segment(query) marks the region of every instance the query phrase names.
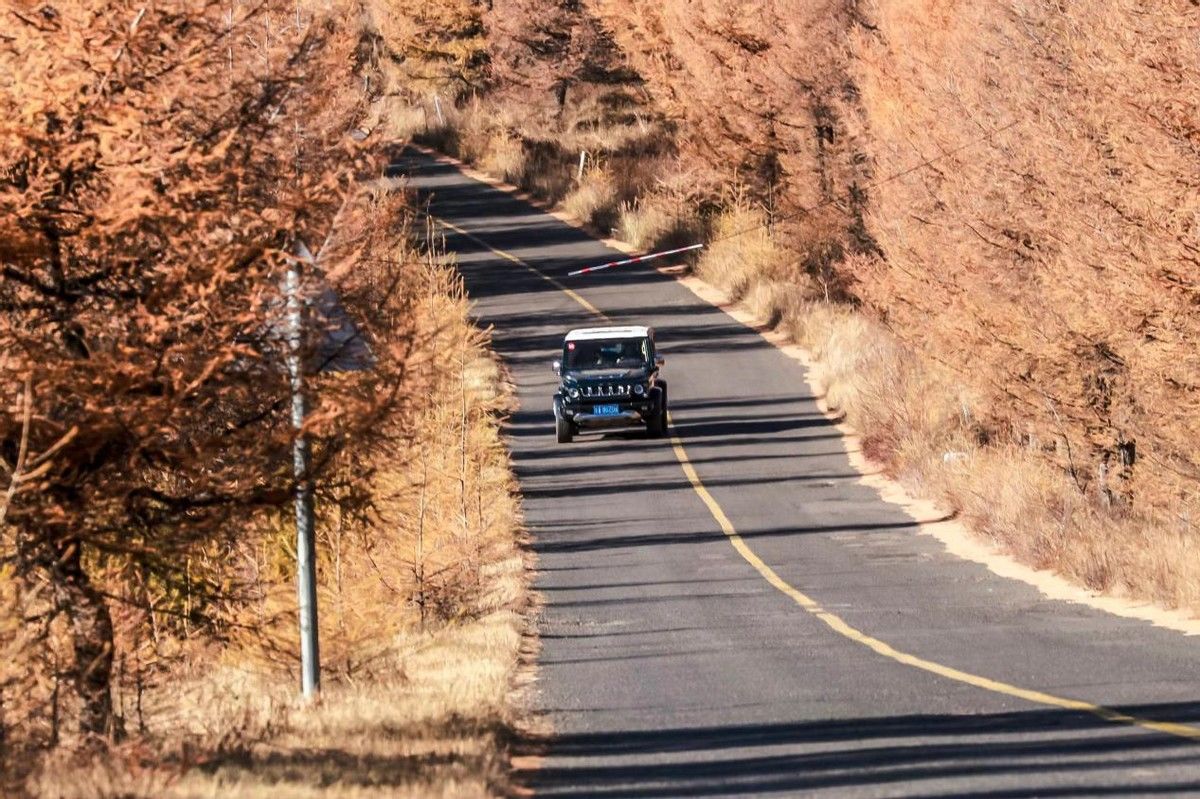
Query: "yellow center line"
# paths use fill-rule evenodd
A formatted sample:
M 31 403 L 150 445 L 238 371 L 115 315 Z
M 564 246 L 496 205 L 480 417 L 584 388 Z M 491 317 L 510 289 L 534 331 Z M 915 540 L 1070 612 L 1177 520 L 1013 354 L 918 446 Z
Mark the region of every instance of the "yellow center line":
M 719 504 L 704 485 L 689 458 L 679 436 L 673 434 L 670 439 L 676 455 L 689 481 L 737 552 L 770 584 L 841 636 L 864 646 L 886 658 L 942 677 L 989 691 L 1068 710 L 1086 712 L 1111 722 L 1134 725 L 1158 732 L 1200 740 L 1200 729 L 1188 725 L 1150 720 L 1132 716 L 1102 706 L 1023 688 L 970 673 L 897 650 L 890 645 L 855 628 L 836 615 L 825 610 L 813 599 L 789 584 L 754 552 L 740 535 Z
M 823 609 L 819 603 L 787 582 L 754 552 L 738 532 L 726 513 L 701 480 L 685 449 L 682 439 L 672 432 L 670 443 L 688 481 L 739 555 L 757 571 L 768 583 L 839 635 L 865 647 L 885 658 L 951 680 L 995 693 L 1021 699 L 1033 703 L 1072 711 L 1089 713 L 1109 722 L 1135 726 L 1152 731 L 1200 741 L 1200 728 L 1178 723 L 1157 721 L 1129 715 L 1107 707 L 1021 687 L 971 673 L 900 651 L 885 642 L 858 630 L 838 616 Z M 504 258 L 533 272 L 567 295 L 587 310 L 605 320 L 610 318 L 580 295 L 516 256 L 491 246 L 485 241 L 448 221 L 435 218 L 437 222 Z
M 610 321 L 609 317 L 598 308 L 576 292 L 555 279 L 510 253 L 493 247 L 482 239 L 459 226 L 444 219 L 432 217 L 436 222 L 509 261 L 522 266 L 565 294 L 588 311 L 606 321 Z

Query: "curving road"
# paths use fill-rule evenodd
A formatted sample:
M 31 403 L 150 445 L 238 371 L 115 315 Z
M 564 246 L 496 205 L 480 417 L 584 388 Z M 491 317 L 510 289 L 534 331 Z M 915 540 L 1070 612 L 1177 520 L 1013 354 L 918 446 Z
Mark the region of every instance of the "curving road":
M 494 326 L 494 344 L 513 372 L 520 403 L 508 431 L 538 563 L 536 587 L 546 602 L 538 623 L 542 646 L 535 704 L 555 732 L 540 767 L 519 776 L 540 796 L 648 797 L 789 795 L 1015 797 L 1200 794 L 1200 686 L 1196 679 L 1200 640 L 1042 597 L 1040 593 L 949 555 L 899 510 L 859 483 L 837 431 L 817 410 L 802 368 L 752 331 L 649 267 L 635 267 L 568 279 L 569 270 L 622 256 L 575 229 L 426 155 L 408 149 L 394 165 L 447 224 L 447 246 L 456 253 L 480 322 Z M 571 445 L 555 445 L 550 400 L 556 380 L 549 367 L 567 329 L 599 321 L 589 306 L 616 322 L 656 326 L 671 386 L 675 442 L 630 434 L 586 435 Z

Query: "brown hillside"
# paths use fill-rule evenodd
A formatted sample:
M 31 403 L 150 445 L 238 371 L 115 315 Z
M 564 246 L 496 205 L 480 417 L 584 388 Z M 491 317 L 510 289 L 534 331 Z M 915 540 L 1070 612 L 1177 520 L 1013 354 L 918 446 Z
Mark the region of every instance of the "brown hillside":
M 846 246 L 883 255 L 851 273 L 843 267 L 840 281 L 904 339 L 937 356 L 996 411 L 995 431 L 1028 442 L 1049 442 L 1082 486 L 1159 498 L 1194 489 L 1200 466 L 1192 445 L 1200 402 L 1200 359 L 1193 341 L 1200 330 L 1200 295 L 1198 74 L 1200 13 L 1194 3 L 1084 2 L 1061 6 L 916 0 L 902 3 L 767 2 L 750 15 L 724 0 L 697 3 L 596 0 L 593 4 L 670 114 L 684 120 L 684 147 L 711 165 L 730 164 L 763 194 L 775 179 L 780 213 L 826 204 L 789 226 L 811 269 Z M 893 179 L 928 159 L 934 164 Z
M 952 152 L 934 167 L 872 190 L 868 225 L 887 257 L 881 270 L 862 276 L 861 295 L 907 338 L 922 341 L 960 372 L 969 370 L 1018 434 L 1071 441 L 1077 480 L 1107 490 L 1163 498 L 1177 491 L 1195 491 L 1200 465 L 1194 446 L 1200 403 L 1200 359 L 1194 342 L 1200 330 L 1200 130 L 1198 73 L 1200 9 L 1190 2 L 1149 5 L 1124 1 L 1047 5 L 1008 3 L 919 3 L 875 15 L 876 33 L 861 29 L 849 37 L 856 55 L 853 72 L 866 114 L 864 132 L 880 176 L 900 170 L 915 160 Z

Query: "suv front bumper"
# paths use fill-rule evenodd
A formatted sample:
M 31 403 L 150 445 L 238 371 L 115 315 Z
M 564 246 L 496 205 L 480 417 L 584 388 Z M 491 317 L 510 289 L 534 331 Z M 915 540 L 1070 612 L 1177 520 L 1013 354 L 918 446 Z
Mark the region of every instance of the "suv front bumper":
M 645 417 L 641 411 L 631 409 L 623 410 L 618 414 L 599 415 L 591 413 L 580 412 L 567 417 L 577 425 L 590 427 L 603 426 L 612 426 L 626 424 L 634 424 L 643 422 Z
M 563 399 L 556 400 L 558 411 L 564 418 L 579 426 L 594 427 L 640 424 L 656 416 L 658 412 L 658 404 L 652 397 L 647 399 L 600 402 Z M 616 405 L 619 409 L 618 414 L 597 414 L 593 411 L 596 405 Z

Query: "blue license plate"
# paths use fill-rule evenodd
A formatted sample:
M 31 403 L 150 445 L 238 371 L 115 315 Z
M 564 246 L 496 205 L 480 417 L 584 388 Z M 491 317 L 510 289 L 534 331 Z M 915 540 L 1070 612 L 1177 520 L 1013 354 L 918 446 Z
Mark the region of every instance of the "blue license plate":
M 594 415 L 601 416 L 615 416 L 620 414 L 620 409 L 618 405 L 611 404 L 607 405 L 598 405 L 594 406 L 593 411 Z

